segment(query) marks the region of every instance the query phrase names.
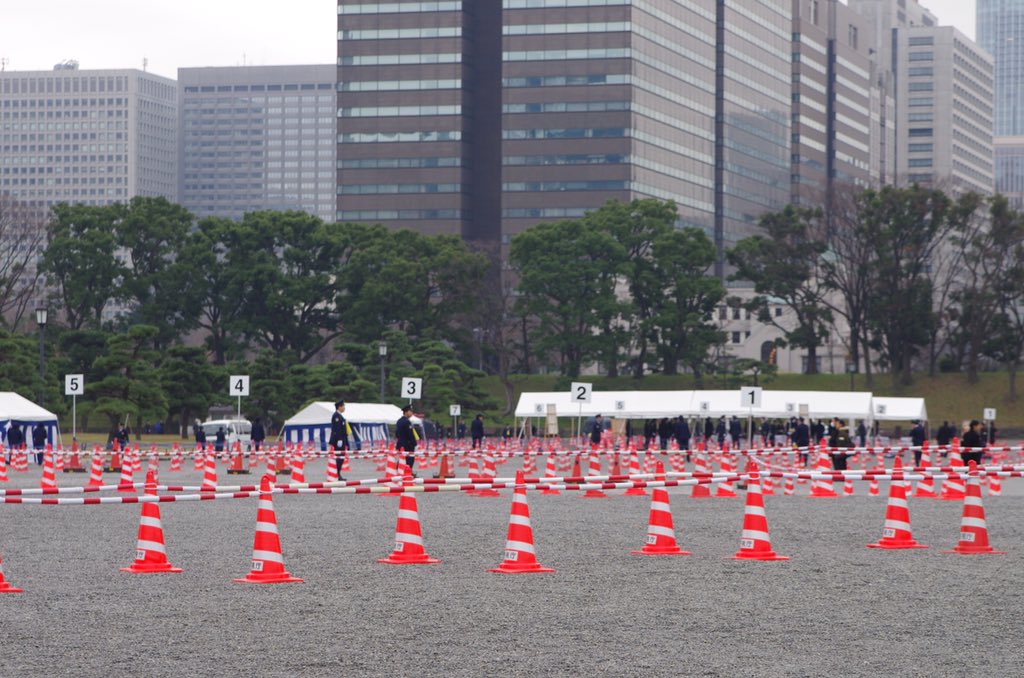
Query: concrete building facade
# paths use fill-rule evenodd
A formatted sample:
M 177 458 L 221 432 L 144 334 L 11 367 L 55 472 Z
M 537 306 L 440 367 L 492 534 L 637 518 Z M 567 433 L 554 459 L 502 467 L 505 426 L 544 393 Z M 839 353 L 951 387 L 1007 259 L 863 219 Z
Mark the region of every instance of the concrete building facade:
M 977 43 L 992 55 L 994 60 L 995 130 L 995 160 L 996 190 L 1007 196 L 1018 209 L 1024 208 L 1024 88 L 1020 87 L 1024 79 L 1024 3 L 1019 0 L 976 0 Z
M 755 0 L 740 9 L 719 0 L 479 0 L 470 7 L 461 2 L 389 2 L 339 0 L 338 219 L 353 221 L 374 221 L 431 232 L 459 233 L 471 240 L 507 243 L 512 236 L 539 222 L 577 217 L 611 199 L 657 198 L 677 201 L 681 224 L 698 226 L 717 242 L 720 252 L 756 230 L 762 212 L 781 208 L 789 199 L 791 0 Z M 720 256 L 717 273 L 724 274 L 724 257 Z
M 183 68 L 177 72 L 180 109 L 180 202 L 197 217 L 216 216 L 237 219 L 247 212 L 262 210 L 302 210 L 333 222 L 335 215 L 335 147 L 336 123 L 335 66 L 320 65 Z
M 163 196 L 175 202 L 178 198 L 177 125 L 178 113 L 175 81 L 138 70 L 79 70 L 76 62 L 65 62 L 51 71 L 8 71 L 0 73 L 0 190 L 30 208 L 47 210 L 59 201 L 97 205 L 126 201 L 135 196 Z

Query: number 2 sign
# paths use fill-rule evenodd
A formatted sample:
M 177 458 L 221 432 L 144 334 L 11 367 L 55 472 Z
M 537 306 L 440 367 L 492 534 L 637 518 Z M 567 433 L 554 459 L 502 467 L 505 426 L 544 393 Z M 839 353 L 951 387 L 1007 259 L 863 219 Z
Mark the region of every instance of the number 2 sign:
M 593 385 L 592 383 L 574 382 L 571 385 L 571 402 L 580 404 L 585 403 L 590 403 L 592 395 Z

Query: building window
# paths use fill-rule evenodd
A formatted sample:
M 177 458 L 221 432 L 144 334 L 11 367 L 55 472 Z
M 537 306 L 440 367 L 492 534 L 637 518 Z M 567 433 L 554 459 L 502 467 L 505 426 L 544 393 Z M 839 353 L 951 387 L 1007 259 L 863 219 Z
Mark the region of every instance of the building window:
M 782 314 L 782 307 L 775 307 L 774 311 L 775 311 L 774 315 L 776 316 L 774 317 L 780 317 Z
M 848 25 L 848 38 L 850 47 L 854 49 L 858 49 L 858 31 L 857 27 L 853 25 Z
M 909 61 L 929 61 L 933 60 L 933 51 L 923 51 L 919 52 L 909 52 Z
M 909 90 L 913 92 L 916 91 L 933 91 L 933 83 L 930 81 L 925 81 L 923 82 L 913 82 L 909 83 Z
M 909 46 L 932 46 L 934 43 L 934 36 L 919 36 L 915 37 L 909 37 Z
M 912 158 L 908 160 L 908 167 L 930 167 L 934 164 L 932 158 Z
M 933 128 L 911 128 L 909 131 L 909 137 L 931 137 L 933 134 Z
M 734 320 L 739 320 L 741 317 L 740 312 L 741 314 L 741 309 L 737 307 L 732 309 L 734 310 L 733 311 L 732 316 Z
M 737 344 L 741 343 L 741 335 L 739 331 L 736 331 L 732 332 L 732 342 L 733 344 Z
M 817 25 L 819 20 L 819 0 L 809 0 L 809 14 L 808 18 L 813 24 Z

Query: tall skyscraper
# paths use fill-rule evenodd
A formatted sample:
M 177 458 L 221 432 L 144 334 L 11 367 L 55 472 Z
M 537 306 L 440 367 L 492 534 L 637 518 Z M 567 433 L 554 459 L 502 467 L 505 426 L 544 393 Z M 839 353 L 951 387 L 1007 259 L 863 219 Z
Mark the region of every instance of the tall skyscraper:
M 338 219 L 356 221 L 377 221 L 432 232 L 452 232 L 484 243 L 502 241 L 538 222 L 579 216 L 613 198 L 625 201 L 649 196 L 677 201 L 681 224 L 699 226 L 715 239 L 720 252 L 755 231 L 762 212 L 783 207 L 790 194 L 790 0 L 750 0 L 741 10 L 722 0 L 497 0 L 381 3 L 372 1 L 339 0 Z
M 915 0 L 850 0 L 850 7 L 867 18 L 875 28 L 874 49 L 880 66 L 889 68 L 892 78 L 897 133 L 894 153 L 896 182 L 929 184 L 955 192 L 971 190 L 987 194 L 995 189 L 993 157 L 993 60 L 989 54 L 955 28 L 938 26 L 937 18 Z
M 55 203 L 66 202 L 100 205 L 126 201 L 135 196 L 163 196 L 175 202 L 178 198 L 177 127 L 177 94 L 175 81 L 138 70 L 79 70 L 76 62 L 64 62 L 51 71 L 0 71 L 0 189 L 28 207 L 47 210 Z
M 335 183 L 336 121 L 335 66 L 323 65 L 179 68 L 181 203 L 198 217 L 213 216 L 239 218 L 246 212 L 269 209 L 306 211 L 331 222 L 335 218 Z
M 1018 208 L 1024 208 L 1024 88 L 1020 87 L 1024 79 L 1024 0 L 976 0 L 977 43 L 993 56 L 995 64 L 995 169 L 997 190 L 1009 197 Z

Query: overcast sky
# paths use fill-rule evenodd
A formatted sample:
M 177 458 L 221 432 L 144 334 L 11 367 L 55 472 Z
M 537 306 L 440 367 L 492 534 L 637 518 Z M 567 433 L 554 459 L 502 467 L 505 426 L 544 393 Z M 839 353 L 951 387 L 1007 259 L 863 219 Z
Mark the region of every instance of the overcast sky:
M 110 68 L 141 68 L 145 57 L 149 71 L 175 78 L 177 67 L 335 63 L 336 54 L 336 0 L 110 0 L 5 0 L 0 7 L 0 58 L 6 59 L 7 70 L 47 70 L 60 61 L 77 58 L 83 69 Z M 944 25 L 953 24 L 968 35 L 974 37 L 974 0 L 925 0 L 921 3 L 933 11 Z

